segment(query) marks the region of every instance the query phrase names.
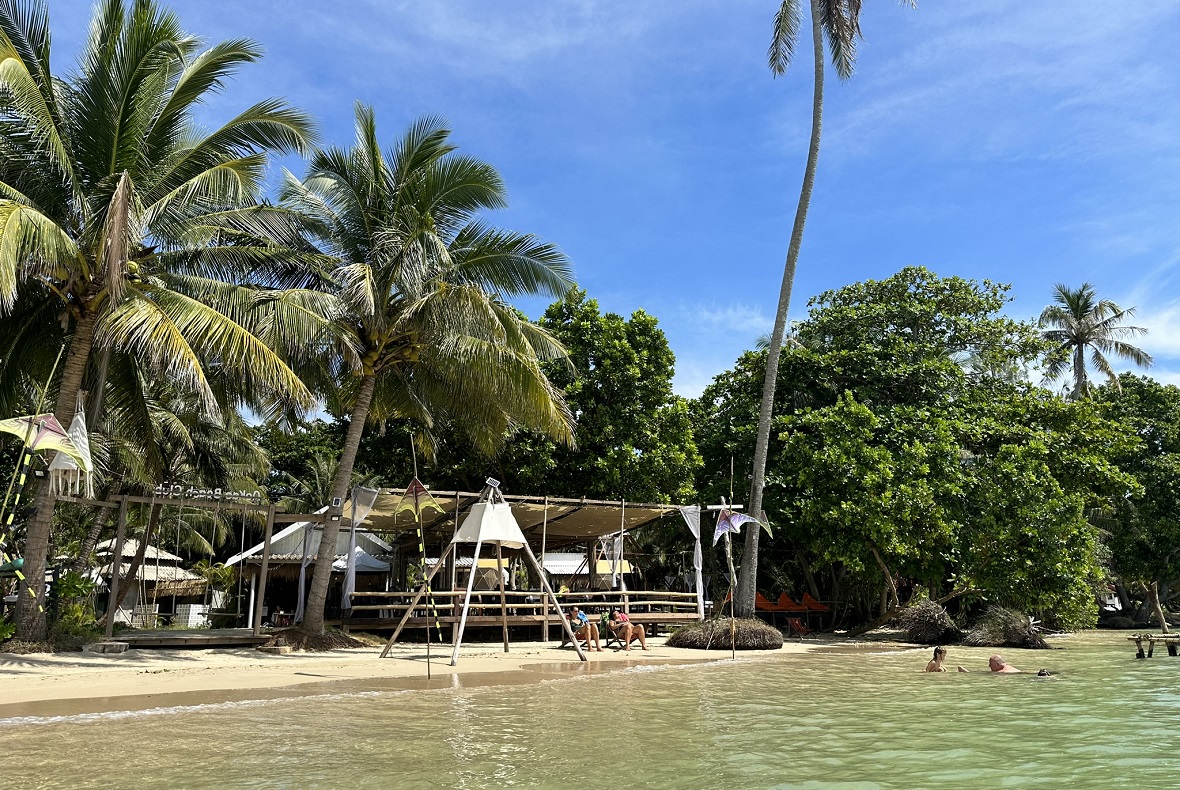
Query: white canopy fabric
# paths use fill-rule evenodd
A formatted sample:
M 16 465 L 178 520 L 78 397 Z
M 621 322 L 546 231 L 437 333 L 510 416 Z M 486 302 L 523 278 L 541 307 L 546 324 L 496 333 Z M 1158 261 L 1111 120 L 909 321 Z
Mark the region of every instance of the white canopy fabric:
M 382 561 L 369 554 L 359 547 L 354 547 L 352 554 L 353 561 L 351 564 L 355 573 L 365 573 L 388 572 L 390 568 L 390 564 Z M 332 566 L 333 572 L 346 572 L 350 565 L 347 557 L 335 558 Z M 355 593 L 355 588 L 348 591 L 350 595 Z
M 511 506 L 506 502 L 484 502 L 474 503 L 451 543 L 500 543 L 504 548 L 521 549 L 526 545 L 526 540 L 512 512 Z

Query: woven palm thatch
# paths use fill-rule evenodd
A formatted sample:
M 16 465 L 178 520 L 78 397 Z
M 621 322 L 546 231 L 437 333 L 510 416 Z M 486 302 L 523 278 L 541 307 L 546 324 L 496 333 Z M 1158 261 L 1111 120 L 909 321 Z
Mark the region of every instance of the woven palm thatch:
M 1034 626 L 1030 618 L 1022 613 L 1000 607 L 992 607 L 986 611 L 970 630 L 963 643 L 970 646 L 1005 647 L 1036 649 L 1049 649 L 1049 646 Z
M 731 650 L 731 634 L 734 650 L 769 650 L 782 648 L 783 636 L 779 630 L 756 618 L 732 620 L 729 618 L 709 620 L 684 626 L 671 634 L 665 643 L 669 646 L 681 648 Z
M 920 644 L 944 644 L 957 641 L 962 638 L 962 632 L 958 629 L 942 606 L 930 600 L 925 600 L 901 611 L 895 618 L 895 623 L 906 632 L 908 641 Z

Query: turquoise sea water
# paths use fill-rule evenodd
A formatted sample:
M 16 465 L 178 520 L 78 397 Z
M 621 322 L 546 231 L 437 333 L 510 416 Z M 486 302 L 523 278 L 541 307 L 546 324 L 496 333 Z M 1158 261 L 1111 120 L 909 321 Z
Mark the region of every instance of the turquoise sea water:
M 1137 662 L 1123 633 L 1092 633 L 1057 640 L 1063 651 L 1004 651 L 1010 662 L 1026 670 L 1049 667 L 1056 677 L 996 676 L 984 672 L 988 650 L 952 647 L 948 665 L 965 664 L 972 673 L 932 675 L 920 672 L 929 652 L 875 645 L 757 661 L 641 667 L 562 679 L 550 667 L 535 668 L 547 680 L 526 685 L 403 691 L 363 687 L 309 697 L 46 719 L 0 720 L 0 746 L 6 787 L 136 788 L 140 787 L 551 788 L 1088 788 L 1180 786 L 1180 660 L 1159 651 L 1153 659 Z

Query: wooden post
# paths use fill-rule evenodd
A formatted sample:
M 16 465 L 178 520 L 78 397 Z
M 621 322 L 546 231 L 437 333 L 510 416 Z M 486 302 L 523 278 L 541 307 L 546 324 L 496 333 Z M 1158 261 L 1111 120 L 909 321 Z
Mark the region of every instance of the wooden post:
M 594 579 L 597 567 L 597 541 L 593 540 L 587 542 L 586 558 L 588 581 L 587 588 L 587 592 L 592 592 L 594 589 Z
M 474 582 L 478 568 L 478 563 L 482 540 L 477 540 L 474 550 L 471 573 L 470 573 L 460 617 L 458 632 L 453 649 L 450 666 L 456 665 L 469 608 L 470 599 Z
M 570 625 L 567 617 L 562 613 L 560 605 L 552 588 L 545 576 L 540 573 L 540 566 L 530 547 L 526 541 L 523 547 L 530 562 L 539 575 L 544 590 L 557 610 L 565 632 L 572 643 L 581 661 L 585 662 L 587 659 Z
M 457 550 L 448 555 L 449 568 L 447 574 L 447 587 L 448 591 L 454 592 L 457 581 Z M 451 608 L 452 621 L 450 625 L 451 638 L 453 648 L 458 640 L 458 632 L 457 623 L 453 620 L 456 614 L 454 597 L 452 595 L 449 600 Z M 459 526 L 460 496 L 457 490 L 455 496 L 454 521 L 454 533 L 452 537 L 458 532 Z
M 620 588 L 623 598 L 623 610 L 625 614 L 630 614 L 628 592 L 623 571 L 623 558 L 624 554 L 623 547 L 625 539 L 625 499 L 620 501 L 621 515 L 618 556 L 616 557 L 620 583 Z
M 1135 638 L 1136 648 L 1137 646 L 1136 655 L 1136 659 L 1143 659 L 1146 657 L 1143 649 L 1142 642 L 1142 636 L 1138 634 Z
M 272 537 L 274 523 L 275 505 L 271 503 L 267 509 L 267 516 L 264 537 L 263 555 L 261 567 L 259 573 L 260 577 L 258 595 L 255 601 L 255 608 L 253 614 L 253 636 L 261 636 L 262 611 L 265 605 L 265 598 Z
M 505 588 L 503 574 L 502 545 L 500 541 L 496 541 L 496 547 L 497 573 L 499 585 L 501 609 L 502 628 L 504 649 L 505 654 L 509 652 L 508 626 L 507 622 Z
M 547 530 L 548 496 L 546 495 L 544 501 L 541 550 L 541 558 L 537 570 L 540 585 L 540 576 L 544 574 L 544 559 L 546 550 Z M 548 603 L 544 600 L 544 596 L 538 596 L 541 598 L 543 619 L 542 642 L 544 645 L 548 640 L 548 629 L 549 625 L 548 612 Z M 560 606 L 558 610 L 560 616 Z
M 127 495 L 122 495 L 118 511 L 116 540 L 111 563 L 111 581 L 109 589 L 108 610 L 106 614 L 105 633 L 105 638 L 109 640 L 113 637 L 114 622 L 117 614 L 115 604 L 118 599 L 119 580 L 126 527 L 128 499 Z

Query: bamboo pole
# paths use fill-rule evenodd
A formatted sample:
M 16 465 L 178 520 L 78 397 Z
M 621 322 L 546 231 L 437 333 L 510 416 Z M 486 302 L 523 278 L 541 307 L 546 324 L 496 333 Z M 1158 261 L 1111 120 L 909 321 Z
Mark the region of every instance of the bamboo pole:
M 468 614 L 471 595 L 477 570 L 480 551 L 482 544 L 482 540 L 477 540 L 473 556 L 472 567 L 466 589 L 463 606 L 461 611 L 457 637 L 453 649 L 450 665 L 454 667 L 457 663 L 458 654 L 461 646 L 463 634 Z
M 497 574 L 500 594 L 501 614 L 504 651 L 505 653 L 509 652 L 508 628 L 505 589 L 503 572 L 502 545 L 501 541 L 496 541 Z
M 623 564 L 625 533 L 625 498 L 620 501 L 621 514 L 620 517 L 619 550 L 616 558 L 618 565 L 620 587 L 623 597 L 623 612 L 629 615 L 629 602 Z
M 449 556 L 449 567 L 447 579 L 449 593 L 454 591 L 457 579 L 457 552 L 452 552 Z M 454 520 L 454 529 L 453 536 L 458 533 L 459 525 L 460 497 L 457 491 L 455 497 Z M 450 626 L 452 646 L 457 645 L 458 634 L 458 630 L 456 625 L 453 621 Z M 454 600 L 452 596 L 451 601 L 451 616 L 454 617 Z
M 417 605 L 425 594 L 433 577 L 444 566 L 440 557 L 440 562 L 435 564 L 411 600 L 388 642 L 380 655 L 381 658 L 385 658 L 394 644 Z M 452 554 L 456 551 L 453 542 L 447 551 Z M 429 629 L 429 620 L 426 627 Z
M 108 640 L 112 638 L 116 614 L 114 610 L 118 596 L 122 554 L 124 544 L 127 518 L 128 497 L 125 495 L 121 497 L 118 514 L 116 540 L 111 562 L 111 581 L 109 589 L 108 608 L 106 615 L 105 636 Z
M 541 556 L 538 572 L 539 576 L 544 573 L 544 560 L 546 551 L 547 531 L 548 501 L 548 496 L 546 496 L 544 505 L 542 529 Z M 548 606 L 542 598 L 543 629 L 542 634 L 542 643 L 548 643 L 548 630 L 549 626 L 548 613 Z
M 588 661 L 570 625 L 567 617 L 563 614 L 555 593 L 545 576 L 540 573 L 541 569 L 534 554 L 526 541 L 523 547 L 530 562 L 538 573 L 543 587 L 557 611 L 565 632 L 572 643 L 581 661 Z
M 267 509 L 267 517 L 264 536 L 263 555 L 260 571 L 259 590 L 253 614 L 253 636 L 261 636 L 262 610 L 265 604 L 265 596 L 267 584 L 268 568 L 270 559 L 272 535 L 275 518 L 275 504 L 270 504 Z

